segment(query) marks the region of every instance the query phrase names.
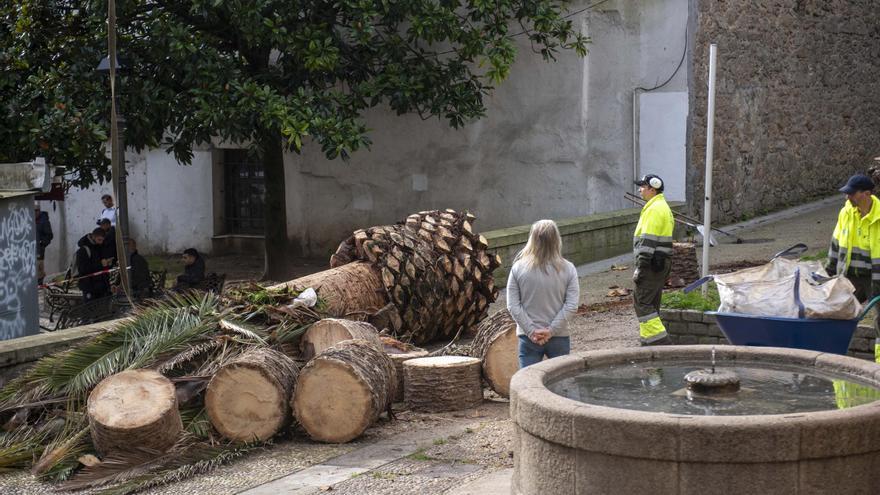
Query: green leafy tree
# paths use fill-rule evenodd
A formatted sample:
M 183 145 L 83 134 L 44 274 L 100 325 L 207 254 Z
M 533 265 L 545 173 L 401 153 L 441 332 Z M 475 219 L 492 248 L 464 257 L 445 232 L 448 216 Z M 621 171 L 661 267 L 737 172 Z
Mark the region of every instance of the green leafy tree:
M 516 55 L 515 36 L 528 37 L 533 49 L 549 61 L 563 48 L 585 55 L 588 40 L 574 29 L 562 3 L 549 0 L 120 0 L 117 4 L 119 54 L 128 67 L 119 83 L 121 106 L 127 118 L 125 144 L 136 149 L 163 147 L 185 164 L 191 160 L 193 146 L 216 137 L 248 146 L 263 159 L 266 185 L 266 276 L 275 279 L 285 276 L 284 256 L 290 252 L 287 231 L 282 157 L 285 150 L 300 152 L 304 146 L 319 146 L 328 158 L 346 157 L 371 143 L 361 114 L 372 107 L 385 106 L 399 114 L 416 113 L 425 118 L 438 117 L 457 128 L 485 114 L 484 96 L 507 76 Z M 109 90 L 107 81 L 93 70 L 106 51 L 107 2 L 82 0 L 19 0 L 0 7 L 0 160 L 25 160 L 39 154 L 74 171 L 73 182 L 83 187 L 110 176 L 105 146 L 109 132 Z

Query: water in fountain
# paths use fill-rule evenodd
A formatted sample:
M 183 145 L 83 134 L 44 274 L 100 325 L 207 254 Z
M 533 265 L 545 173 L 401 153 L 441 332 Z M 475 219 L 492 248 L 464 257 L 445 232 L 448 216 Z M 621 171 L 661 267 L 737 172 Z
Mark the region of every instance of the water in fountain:
M 707 373 L 706 362 L 655 361 L 588 370 L 566 376 L 548 385 L 553 392 L 586 403 L 619 408 L 690 415 L 726 415 L 781 414 L 838 409 L 855 406 L 880 399 L 880 389 L 853 381 L 845 380 L 793 365 L 777 365 L 742 363 L 721 368 L 718 372 L 733 373 L 740 378 L 740 390 L 733 393 L 718 395 L 696 394 L 686 388 L 685 375 L 698 370 Z

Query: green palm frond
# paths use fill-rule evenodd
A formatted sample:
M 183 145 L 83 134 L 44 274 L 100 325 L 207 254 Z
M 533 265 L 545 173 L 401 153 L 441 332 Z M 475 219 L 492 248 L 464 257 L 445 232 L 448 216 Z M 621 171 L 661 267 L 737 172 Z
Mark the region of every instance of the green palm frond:
M 180 409 L 180 415 L 184 426 L 184 430 L 196 437 L 200 439 L 209 439 L 211 435 L 211 425 L 206 410 L 202 407 Z
M 24 426 L 13 431 L 0 435 L 0 469 L 23 468 L 29 467 L 34 458 L 41 453 L 48 435 L 35 428 L 28 426 Z
M 166 355 L 185 351 L 216 329 L 217 320 L 213 316 L 216 305 L 216 296 L 206 296 L 196 301 L 185 299 L 193 296 L 179 296 L 179 300 L 163 303 L 143 311 L 135 317 L 109 332 L 103 334 L 75 348 L 41 359 L 32 368 L 0 390 L 0 404 L 33 402 L 60 395 L 83 395 L 105 377 L 126 369 L 144 367 Z M 191 306 L 176 306 L 188 302 L 195 304 Z

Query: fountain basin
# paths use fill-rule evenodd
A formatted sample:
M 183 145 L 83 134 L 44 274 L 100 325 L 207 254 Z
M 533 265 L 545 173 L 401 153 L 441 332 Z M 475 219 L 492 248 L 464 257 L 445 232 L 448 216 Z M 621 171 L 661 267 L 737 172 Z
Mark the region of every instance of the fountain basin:
M 604 368 L 631 363 L 707 362 L 712 346 L 665 346 L 588 352 L 550 360 L 519 371 L 512 379 L 510 399 L 515 438 L 512 494 L 738 494 L 873 493 L 877 487 L 874 475 L 880 467 L 880 401 L 844 409 L 780 414 L 725 416 L 703 416 L 650 412 L 589 404 L 563 397 L 551 391 L 547 386 L 574 372 Z M 822 374 L 880 387 L 880 365 L 834 354 L 792 349 L 730 346 L 717 346 L 718 366 L 755 365 L 796 365 Z

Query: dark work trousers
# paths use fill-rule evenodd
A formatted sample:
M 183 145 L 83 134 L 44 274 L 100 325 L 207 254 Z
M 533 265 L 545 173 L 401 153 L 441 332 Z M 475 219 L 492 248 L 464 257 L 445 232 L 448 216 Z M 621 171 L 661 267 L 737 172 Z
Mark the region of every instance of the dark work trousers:
M 640 276 L 635 286 L 634 297 L 634 309 L 639 322 L 640 341 L 642 345 L 648 345 L 666 340 L 668 336 L 665 328 L 659 316 L 662 292 L 671 269 L 671 259 L 667 257 L 664 261 L 661 270 L 655 272 L 650 266 L 640 271 Z

